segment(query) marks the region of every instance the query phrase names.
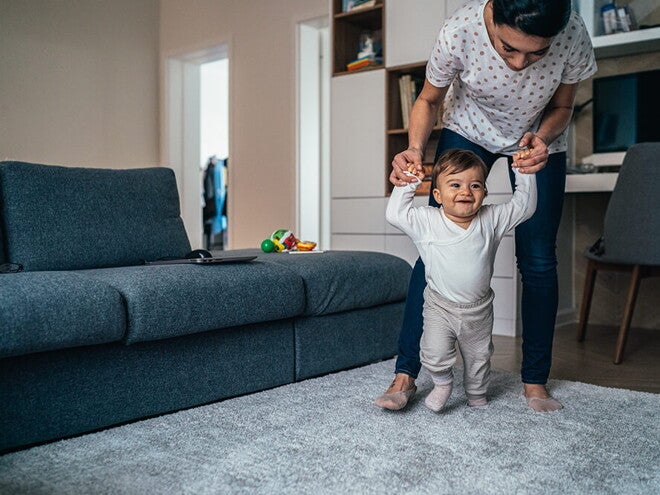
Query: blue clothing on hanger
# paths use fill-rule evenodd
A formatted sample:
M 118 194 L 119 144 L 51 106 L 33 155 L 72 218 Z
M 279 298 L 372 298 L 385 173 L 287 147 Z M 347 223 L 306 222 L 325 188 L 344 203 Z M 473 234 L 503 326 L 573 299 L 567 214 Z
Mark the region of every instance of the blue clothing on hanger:
M 227 158 L 219 160 L 218 158 L 214 171 L 214 179 L 215 193 L 216 209 L 217 213 L 213 220 L 212 230 L 212 234 L 218 234 L 227 229 L 227 217 L 221 213 L 224 211 L 224 206 L 226 199 L 226 166 Z

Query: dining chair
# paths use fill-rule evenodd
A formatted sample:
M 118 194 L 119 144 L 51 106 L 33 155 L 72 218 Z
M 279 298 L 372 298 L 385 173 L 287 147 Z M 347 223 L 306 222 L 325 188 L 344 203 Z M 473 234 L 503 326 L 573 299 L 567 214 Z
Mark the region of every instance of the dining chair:
M 638 294 L 641 278 L 660 275 L 660 142 L 634 144 L 626 153 L 606 210 L 602 237 L 584 253 L 588 261 L 578 326 L 578 341 L 584 342 L 597 272 L 601 270 L 608 270 L 632 272 L 614 354 L 614 364 L 620 364 L 622 360 L 633 312 Z

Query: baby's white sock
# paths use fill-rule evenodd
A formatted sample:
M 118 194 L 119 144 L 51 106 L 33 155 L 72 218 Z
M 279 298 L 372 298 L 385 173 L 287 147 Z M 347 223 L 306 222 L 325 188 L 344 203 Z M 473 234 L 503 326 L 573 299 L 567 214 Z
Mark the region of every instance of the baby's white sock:
M 433 381 L 435 385 L 433 389 L 425 399 L 425 405 L 434 412 L 439 412 L 445 405 L 451 394 L 453 386 L 453 374 L 451 369 L 441 372 L 430 372 Z
M 466 393 L 468 401 L 468 405 L 471 407 L 486 407 L 489 403 L 485 394 L 474 395 Z

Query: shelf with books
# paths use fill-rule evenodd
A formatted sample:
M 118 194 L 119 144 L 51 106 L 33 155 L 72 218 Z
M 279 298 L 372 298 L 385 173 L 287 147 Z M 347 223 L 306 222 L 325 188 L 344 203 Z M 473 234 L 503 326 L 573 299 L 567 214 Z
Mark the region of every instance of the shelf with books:
M 386 86 L 386 156 L 387 160 L 386 167 L 386 176 L 389 177 L 391 170 L 391 162 L 395 155 L 408 147 L 408 118 L 412 105 L 424 82 L 426 62 L 420 62 L 387 69 Z M 430 171 L 433 165 L 434 156 L 440 131 L 442 126 L 436 123 L 431 132 L 423 161 L 427 178 L 417 191 L 416 195 L 428 195 L 430 188 Z M 387 192 L 391 192 L 393 186 L 388 183 Z
M 361 71 L 383 68 L 382 44 L 383 34 L 383 0 L 376 0 L 374 4 L 365 4 L 357 6 L 348 11 L 344 11 L 344 0 L 333 0 L 333 60 L 332 64 L 333 76 L 348 74 L 354 72 L 348 69 L 348 65 L 358 61 L 361 47 L 361 38 L 366 34 L 378 39 L 381 44 L 379 57 L 372 57 L 371 63 L 357 68 Z

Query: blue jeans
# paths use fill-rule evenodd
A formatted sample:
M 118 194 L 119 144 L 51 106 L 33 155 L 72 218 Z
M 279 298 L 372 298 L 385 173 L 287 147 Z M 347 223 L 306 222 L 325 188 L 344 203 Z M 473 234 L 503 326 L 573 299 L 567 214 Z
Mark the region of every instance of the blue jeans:
M 515 240 L 517 264 L 522 280 L 522 296 L 521 307 L 523 332 L 521 377 L 524 384 L 546 384 L 551 366 L 553 336 L 558 303 L 558 287 L 556 245 L 556 238 L 562 211 L 565 182 L 566 154 L 562 152 L 550 155 L 546 166 L 537 174 L 538 202 L 535 214 L 515 229 Z M 423 294 L 426 283 L 423 263 L 419 258 L 414 267 L 410 280 L 403 321 L 398 344 L 399 348 L 395 371 L 416 378 L 420 370 L 419 345 L 423 329 Z M 440 135 L 436 158 L 447 149 L 456 148 L 471 150 L 482 158 L 490 170 L 495 161 L 504 155 L 494 154 L 475 144 L 454 132 L 444 129 Z M 431 194 L 428 205 L 439 207 Z M 513 188 L 514 176 L 509 167 L 510 180 Z M 513 160 L 508 156 L 509 166 Z

